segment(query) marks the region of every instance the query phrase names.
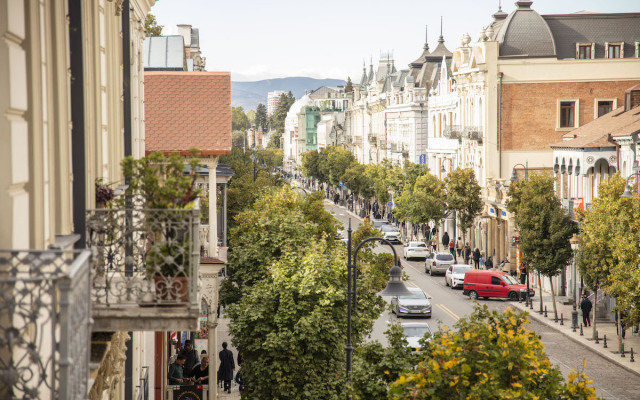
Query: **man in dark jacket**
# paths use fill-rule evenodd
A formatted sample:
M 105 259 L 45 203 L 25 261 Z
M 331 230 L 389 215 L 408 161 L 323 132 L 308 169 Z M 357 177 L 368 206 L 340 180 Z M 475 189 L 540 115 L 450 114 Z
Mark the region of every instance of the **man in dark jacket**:
M 184 366 L 186 359 L 184 355 L 178 355 L 174 363 L 170 364 L 169 368 L 168 379 L 168 383 L 171 385 L 178 385 L 183 384 L 189 381 L 189 379 L 184 377 Z
M 447 248 L 448 250 L 450 240 L 449 236 L 447 232 L 444 232 L 443 236 L 442 237 L 442 243 L 446 252 Z
M 583 319 L 583 325 L 586 326 L 590 326 L 590 312 L 592 308 L 592 304 L 590 300 L 588 298 L 587 294 L 583 294 L 583 296 L 582 300 L 580 304 L 580 307 L 582 311 Z
M 198 352 L 193 347 L 192 340 L 185 340 L 185 344 L 184 348 L 180 351 L 179 355 L 183 355 L 186 359 L 184 366 L 185 376 L 188 377 L 190 376 L 191 372 L 195 366 L 200 364 L 200 358 Z
M 233 374 L 235 369 L 235 365 L 232 352 L 227 349 L 227 342 L 222 343 L 223 350 L 219 352 L 220 364 L 218 374 L 218 379 L 223 381 L 224 383 L 223 391 L 231 392 L 231 382 L 233 378 Z
M 474 269 L 479 269 L 479 262 L 481 254 L 480 255 L 480 250 L 477 248 L 476 248 L 473 253 Z

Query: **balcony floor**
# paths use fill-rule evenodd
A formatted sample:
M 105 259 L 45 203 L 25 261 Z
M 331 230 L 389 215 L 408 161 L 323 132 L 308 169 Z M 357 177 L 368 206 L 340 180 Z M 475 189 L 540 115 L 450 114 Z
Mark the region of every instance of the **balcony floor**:
M 142 307 L 135 305 L 128 306 L 92 307 L 92 317 L 94 321 L 92 331 L 159 331 L 182 330 L 197 330 L 200 313 L 198 309 L 193 309 L 185 304 L 184 305 L 168 306 L 156 306 Z

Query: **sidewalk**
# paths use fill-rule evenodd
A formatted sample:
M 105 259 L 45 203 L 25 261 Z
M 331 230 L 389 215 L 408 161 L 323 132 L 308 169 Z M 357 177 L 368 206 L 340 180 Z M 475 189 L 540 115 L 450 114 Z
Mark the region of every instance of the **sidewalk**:
M 225 312 L 222 312 L 218 321 L 218 339 L 216 355 L 222 348 L 222 342 L 228 342 L 228 349 L 232 351 L 235 363 L 237 363 L 237 349 L 233 347 L 229 333 L 228 326 L 230 320 Z M 231 393 L 223 392 L 223 388 L 218 388 L 218 399 L 233 400 L 240 400 L 240 394 L 238 390 L 238 385 L 232 380 Z M 236 365 L 234 376 L 238 371 L 238 366 Z
M 593 327 L 583 328 L 583 336 L 580 335 L 580 325 L 582 321 L 582 313 L 578 308 L 578 320 L 577 329 L 573 333 L 571 317 L 573 309 L 572 305 L 562 304 L 562 300 L 566 300 L 566 297 L 556 297 L 556 304 L 558 315 L 558 322 L 555 322 L 551 294 L 544 292 L 543 297 L 543 310 L 546 305 L 547 317 L 539 313 L 540 307 L 538 293 L 540 288 L 536 288 L 536 296 L 533 300 L 533 309 L 527 309 L 524 302 L 511 302 L 512 306 L 520 310 L 529 311 L 529 318 L 544 324 L 554 329 L 593 352 L 629 371 L 635 373 L 640 376 L 640 360 L 637 353 L 640 352 L 640 335 L 628 327 L 626 331 L 626 337 L 623 341 L 625 354 L 618 353 L 618 340 L 615 323 L 597 321 L 598 343 L 593 340 Z M 631 349 L 633 349 L 635 362 L 631 362 Z M 607 348 L 604 348 L 604 338 L 606 334 L 606 340 Z M 563 325 L 561 325 L 561 314 L 563 318 Z

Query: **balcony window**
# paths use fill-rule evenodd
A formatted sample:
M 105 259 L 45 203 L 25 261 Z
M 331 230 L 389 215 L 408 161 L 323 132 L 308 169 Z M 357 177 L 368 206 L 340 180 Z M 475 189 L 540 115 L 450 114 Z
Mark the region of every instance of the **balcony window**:
M 621 43 L 606 43 L 606 58 L 613 59 L 619 58 L 623 58 L 624 56 L 623 51 L 623 47 L 624 43 L 620 42 Z
M 590 44 L 579 44 L 578 47 L 578 59 L 592 59 L 593 53 L 593 44 L 588 43 Z
M 613 107 L 613 101 L 608 100 L 606 101 L 598 101 L 597 106 L 597 116 L 600 117 L 612 111 Z
M 575 109 L 576 101 L 560 101 L 559 125 L 560 128 L 571 128 L 575 127 Z

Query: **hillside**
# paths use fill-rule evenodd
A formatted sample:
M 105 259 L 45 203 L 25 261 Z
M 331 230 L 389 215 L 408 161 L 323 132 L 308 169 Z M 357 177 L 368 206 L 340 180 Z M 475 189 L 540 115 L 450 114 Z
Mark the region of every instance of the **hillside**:
M 268 92 L 276 90 L 291 91 L 295 98 L 298 99 L 303 96 L 306 90 L 311 91 L 323 86 L 332 86 L 345 85 L 347 81 L 336 79 L 319 79 L 304 77 L 292 77 L 246 82 L 240 82 L 232 81 L 232 106 L 242 106 L 245 111 L 255 109 L 260 102 L 266 105 Z

